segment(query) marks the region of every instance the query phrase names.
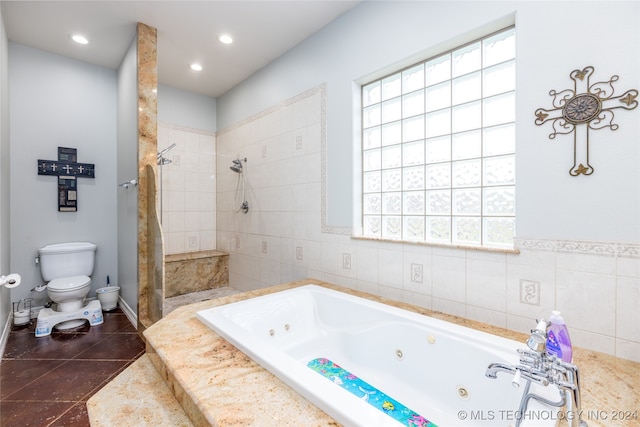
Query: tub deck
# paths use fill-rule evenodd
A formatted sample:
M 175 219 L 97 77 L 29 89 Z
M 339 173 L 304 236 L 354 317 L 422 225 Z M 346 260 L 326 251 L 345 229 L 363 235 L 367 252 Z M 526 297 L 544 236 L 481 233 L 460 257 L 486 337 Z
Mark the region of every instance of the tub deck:
M 391 305 L 522 342 L 526 339 L 525 335 L 484 324 L 373 296 L 315 280 L 306 280 L 225 297 L 181 307 L 146 330 L 147 354 L 186 414 L 195 426 L 332 426 L 339 424 L 211 330 L 196 318 L 197 311 L 310 283 L 383 302 Z M 591 351 L 575 348 L 574 359 L 581 369 L 583 388 L 583 409 L 590 427 L 603 426 L 631 427 L 638 424 L 638 420 L 622 419 L 625 411 L 640 411 L 640 364 Z M 124 391 L 109 384 L 87 403 L 92 425 L 124 425 L 138 412 L 114 413 L 100 410 L 100 401 L 113 400 L 129 402 L 140 407 L 140 414 L 149 405 L 154 405 L 156 401 L 153 389 L 128 388 Z M 143 417 L 135 420 L 145 427 Z M 101 422 L 100 417 L 110 417 L 107 422 Z

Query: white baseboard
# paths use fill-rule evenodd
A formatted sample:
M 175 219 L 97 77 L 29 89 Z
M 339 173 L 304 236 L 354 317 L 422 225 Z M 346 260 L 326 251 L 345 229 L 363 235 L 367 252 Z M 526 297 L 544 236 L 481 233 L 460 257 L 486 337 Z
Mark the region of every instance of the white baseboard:
M 11 310 L 8 316 L 7 315 L 7 320 L 4 326 L 2 331 L 2 335 L 0 338 L 0 356 L 3 356 L 5 350 L 6 344 L 8 340 L 9 334 L 11 330 L 11 326 L 13 322 L 13 313 Z
M 124 300 L 120 295 L 119 297 L 118 304 L 121 309 L 126 316 L 135 328 L 137 329 L 137 315 L 131 308 Z

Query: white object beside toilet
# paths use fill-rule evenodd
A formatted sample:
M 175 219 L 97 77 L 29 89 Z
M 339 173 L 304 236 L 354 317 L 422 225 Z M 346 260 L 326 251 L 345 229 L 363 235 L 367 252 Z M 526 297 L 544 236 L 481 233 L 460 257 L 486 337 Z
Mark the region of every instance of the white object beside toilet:
M 47 307 L 39 312 L 35 335 L 39 337 L 49 335 L 54 326 L 61 330 L 73 328 L 82 325 L 87 319 L 91 326 L 102 324 L 103 319 L 100 301 L 92 301 L 85 306 L 85 298 L 90 289 L 91 280 L 89 276 L 93 273 L 95 258 L 96 245 L 88 242 L 72 242 L 48 245 L 38 250 L 42 277 L 47 282 L 47 294 L 52 301 L 57 304 L 57 311 Z
M 107 286 L 96 290 L 96 294 L 101 304 L 103 310 L 108 311 L 117 308 L 120 286 Z

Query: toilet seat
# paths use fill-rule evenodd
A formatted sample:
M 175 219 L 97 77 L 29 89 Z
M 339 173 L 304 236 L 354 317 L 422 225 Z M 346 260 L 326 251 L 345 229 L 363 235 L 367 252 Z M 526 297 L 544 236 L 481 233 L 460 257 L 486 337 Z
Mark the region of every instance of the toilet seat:
M 76 276 L 53 279 L 47 284 L 47 288 L 53 291 L 62 292 L 73 291 L 84 287 L 90 284 L 91 280 L 88 276 L 80 275 L 81 276 Z

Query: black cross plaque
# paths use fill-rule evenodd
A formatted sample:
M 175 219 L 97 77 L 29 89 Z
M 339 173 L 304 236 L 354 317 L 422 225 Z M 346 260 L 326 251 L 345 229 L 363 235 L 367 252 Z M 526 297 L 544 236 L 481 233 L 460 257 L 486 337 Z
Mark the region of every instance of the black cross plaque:
M 58 211 L 63 212 L 77 212 L 77 190 L 76 177 L 91 178 L 95 178 L 94 172 L 95 164 L 77 163 L 77 149 L 62 147 L 58 147 L 58 161 L 38 159 L 38 175 L 52 175 L 58 177 Z

